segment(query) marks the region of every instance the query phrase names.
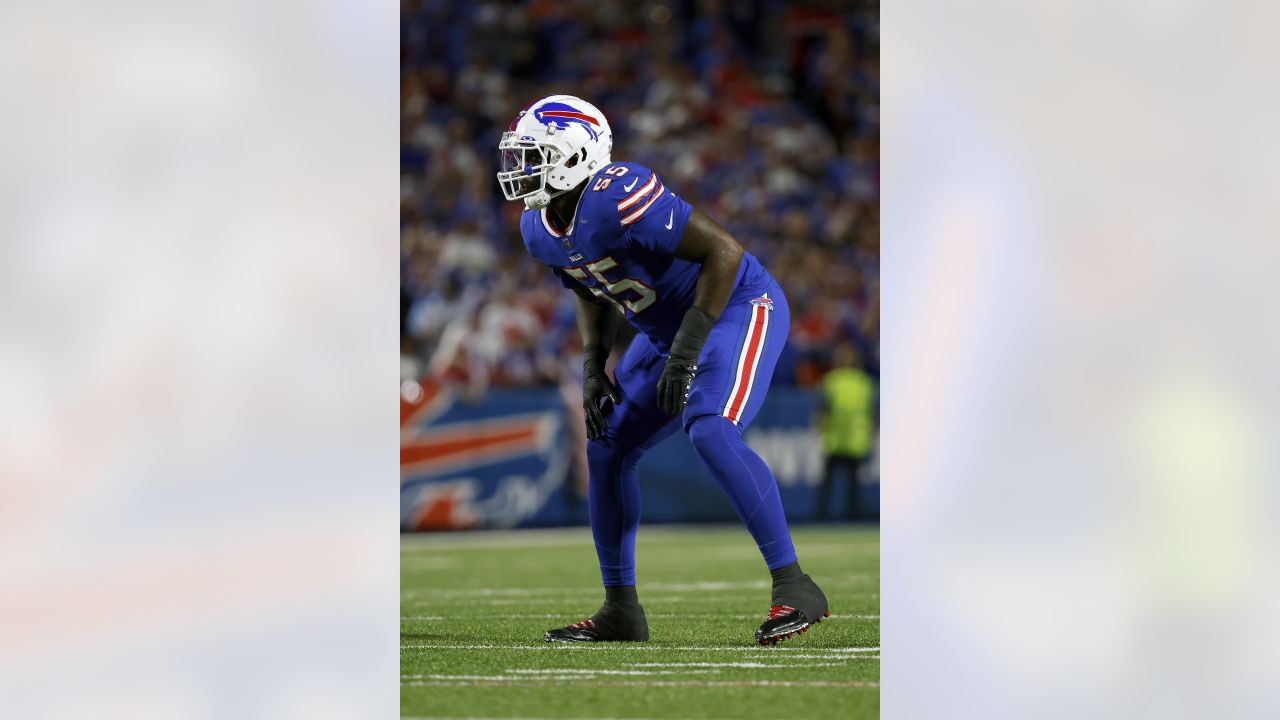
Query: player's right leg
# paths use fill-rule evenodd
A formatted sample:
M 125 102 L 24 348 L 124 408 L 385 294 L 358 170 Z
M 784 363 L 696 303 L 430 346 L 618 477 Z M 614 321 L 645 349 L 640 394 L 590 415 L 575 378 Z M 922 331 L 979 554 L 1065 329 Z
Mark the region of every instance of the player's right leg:
M 615 375 L 623 400 L 608 416 L 606 430 L 598 439 L 588 442 L 589 490 L 589 514 L 605 591 L 605 602 L 594 615 L 575 624 L 547 631 L 543 638 L 548 641 L 643 641 L 648 639 L 648 625 L 636 594 L 634 543 L 640 519 L 640 494 L 636 466 L 646 450 L 675 431 L 679 422 L 662 412 L 656 405 L 656 387 L 663 365 L 662 359 L 645 336 L 637 335 L 616 368 Z
M 789 308 L 781 287 L 774 283 L 760 293 L 738 291 L 729 302 L 705 343 L 684 414 L 684 425 L 696 452 L 719 484 L 759 548 L 772 579 L 771 609 L 756 632 L 756 641 L 767 645 L 804 632 L 830 614 L 826 597 L 816 583 L 800 569 L 790 535 L 777 483 L 765 461 L 745 443 L 743 432 L 761 409 L 778 358 L 786 341 L 790 323 Z

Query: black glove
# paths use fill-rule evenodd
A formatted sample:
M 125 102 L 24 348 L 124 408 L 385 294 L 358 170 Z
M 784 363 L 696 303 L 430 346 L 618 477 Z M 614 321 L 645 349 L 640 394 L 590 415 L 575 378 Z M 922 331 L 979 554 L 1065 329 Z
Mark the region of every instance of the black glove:
M 601 401 L 605 400 L 617 404 L 621 402 L 620 390 L 609 379 L 604 369 L 604 363 L 609 353 L 599 346 L 584 350 L 583 391 L 583 403 L 588 440 L 595 440 L 605 431 L 605 419 Z
M 669 415 L 677 415 L 685 408 L 691 382 L 696 374 L 698 357 L 716 318 L 701 309 L 694 307 L 687 311 L 673 341 L 668 359 L 657 387 L 657 400 L 659 408 Z

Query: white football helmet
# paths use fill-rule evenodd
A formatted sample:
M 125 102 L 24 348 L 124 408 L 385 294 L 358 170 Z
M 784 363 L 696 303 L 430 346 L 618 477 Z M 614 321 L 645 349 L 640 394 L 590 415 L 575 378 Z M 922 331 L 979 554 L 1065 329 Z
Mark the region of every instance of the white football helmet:
M 497 178 L 507 200 L 523 199 L 528 209 L 545 208 L 553 198 L 574 188 L 598 170 L 611 162 L 612 133 L 605 117 L 594 105 L 571 95 L 552 95 L 533 102 L 515 118 L 499 142 L 502 166 Z

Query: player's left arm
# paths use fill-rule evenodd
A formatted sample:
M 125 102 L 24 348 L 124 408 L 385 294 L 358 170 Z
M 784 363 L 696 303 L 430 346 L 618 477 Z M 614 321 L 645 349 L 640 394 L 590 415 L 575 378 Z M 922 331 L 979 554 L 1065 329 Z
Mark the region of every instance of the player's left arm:
M 724 309 L 732 293 L 744 251 L 742 247 L 725 229 L 694 207 L 674 255 L 680 259 L 697 263 L 701 266 L 696 288 L 692 311 L 697 310 L 709 316 L 713 324 Z
M 683 411 L 687 398 L 689 386 L 696 371 L 698 358 L 709 333 L 731 296 L 744 250 L 725 229 L 694 207 L 675 252 L 677 258 L 699 264 L 700 268 L 693 305 L 685 314 L 673 341 L 667 363 L 658 385 L 658 406 L 671 416 Z

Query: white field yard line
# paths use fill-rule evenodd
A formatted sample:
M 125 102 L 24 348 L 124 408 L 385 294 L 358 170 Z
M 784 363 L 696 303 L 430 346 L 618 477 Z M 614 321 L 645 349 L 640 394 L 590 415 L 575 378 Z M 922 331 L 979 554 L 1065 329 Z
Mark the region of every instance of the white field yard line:
M 560 679 L 590 679 L 596 676 L 655 676 L 701 674 L 719 674 L 722 667 L 749 668 L 789 667 L 794 668 L 827 667 L 844 666 L 839 663 L 820 664 L 772 665 L 745 663 L 716 664 L 708 662 L 709 667 L 684 667 L 668 670 L 634 670 L 556 668 L 534 669 L 510 668 L 497 675 L 447 674 L 434 673 L 428 674 L 401 674 L 401 681 L 442 680 L 483 680 L 506 681 Z
M 683 687 L 801 687 L 856 688 L 874 689 L 879 688 L 879 681 L 797 681 L 763 680 L 602 680 L 591 683 L 595 686 Z M 526 678 L 513 678 L 477 676 L 473 679 L 455 680 L 430 680 L 402 682 L 400 687 L 418 687 L 481 686 L 523 681 L 522 687 L 552 685 L 549 681 L 561 680 L 582 681 L 582 676 L 564 676 L 556 678 L 531 676 Z
M 507 597 L 479 596 L 465 597 L 473 605 L 517 605 L 523 607 L 561 606 L 565 603 L 581 602 L 600 606 L 600 592 L 597 588 L 592 591 L 576 591 L 571 593 L 518 596 L 509 593 Z M 723 602 L 722 598 L 724 593 L 738 591 L 700 591 L 683 593 L 665 593 L 657 597 L 644 595 L 644 602 L 657 604 L 664 603 L 706 603 L 710 605 Z M 437 601 L 444 600 L 449 596 L 430 596 L 424 592 L 416 591 L 401 591 L 402 600 L 428 606 Z M 832 591 L 828 587 L 828 592 L 839 593 L 841 598 L 850 598 L 855 597 L 859 600 L 877 600 L 879 594 L 843 589 Z M 759 602 L 763 605 L 768 602 L 769 597 L 766 593 Z
M 429 595 L 439 597 L 468 597 L 565 595 L 570 596 L 588 593 L 598 595 L 602 592 L 599 587 L 546 587 L 530 588 L 508 587 L 478 587 L 474 588 L 413 588 L 402 590 L 401 595 Z M 649 583 L 644 586 L 646 590 L 680 593 L 695 592 L 712 592 L 751 589 L 768 589 L 771 585 L 766 579 L 740 582 L 708 581 L 677 583 Z
M 507 668 L 504 673 L 511 674 L 534 675 L 561 674 L 581 674 L 585 675 L 604 674 L 639 675 L 654 674 L 679 674 L 675 671 L 669 670 L 625 670 L 584 668 Z M 702 671 L 706 672 L 716 672 L 714 671 Z
M 688 613 L 645 613 L 650 618 L 681 618 L 760 619 L 765 618 L 765 613 L 743 614 L 734 614 L 690 612 Z M 499 614 L 485 614 L 483 620 L 494 619 L 568 619 L 571 615 L 563 613 L 501 613 Z M 447 618 L 443 616 L 428 615 L 402 616 L 400 620 L 421 620 L 425 621 L 464 620 L 469 618 Z M 878 614 L 870 614 L 848 615 L 832 614 L 830 618 L 868 620 L 881 618 Z
M 594 593 L 565 597 L 531 598 L 472 598 L 473 605 L 504 606 L 510 605 L 523 607 L 536 606 L 562 606 L 568 603 L 581 603 L 597 608 L 601 600 L 599 593 Z M 430 605 L 430 599 L 422 603 Z
M 480 597 L 509 596 L 528 597 L 532 596 L 559 595 L 570 596 L 589 593 L 600 595 L 600 590 L 596 588 L 576 588 L 554 587 L 529 588 L 507 587 L 498 588 L 490 587 L 476 587 L 474 588 L 427 588 L 407 589 L 401 590 L 401 595 L 424 595 L 436 597 Z
M 719 607 L 726 603 L 741 599 L 744 595 L 740 592 L 734 591 L 732 595 L 727 592 L 681 593 L 656 597 L 641 595 L 642 603 L 669 603 L 675 605 L 699 605 L 713 607 Z M 878 595 L 858 589 L 829 589 L 825 590 L 830 595 L 836 595 L 843 600 L 856 599 L 860 605 L 865 601 L 876 600 Z M 766 590 L 766 594 L 748 596 L 751 600 L 767 607 L 770 599 Z M 541 605 L 551 602 L 551 600 L 536 599 L 529 601 L 527 605 Z M 599 595 L 589 596 L 589 600 L 600 603 Z M 583 597 L 576 596 L 568 601 Z
M 425 643 L 419 644 L 400 645 L 400 649 L 471 650 L 601 652 L 614 652 L 623 653 L 635 651 L 732 651 L 766 653 L 809 651 L 819 651 L 831 653 L 879 653 L 881 647 L 832 648 L 795 647 L 791 648 L 779 646 L 765 648 L 757 645 L 745 646 L 677 646 L 655 645 L 633 645 L 612 647 L 607 643 L 596 644 L 590 643 L 548 643 L 541 645 L 508 645 L 474 644 L 470 645 Z
M 489 679 L 500 680 L 545 679 L 540 676 L 575 676 L 586 677 L 598 675 L 623 676 L 682 675 L 692 673 L 699 674 L 718 673 L 720 669 L 656 670 L 636 670 L 547 668 L 548 669 L 507 669 L 503 674 L 487 676 L 460 674 L 408 674 L 400 676 L 402 680 L 410 680 Z
M 561 717 L 536 717 L 528 715 L 505 717 L 483 717 L 475 715 L 462 715 L 458 716 L 446 715 L 432 715 L 428 716 L 416 715 L 401 715 L 401 720 L 562 720 Z M 653 717 L 599 717 L 595 720 L 653 720 Z M 712 717 L 704 720 L 717 720 Z
M 710 662 L 702 661 L 680 662 L 643 663 L 624 663 L 630 667 L 730 667 L 753 668 L 804 667 L 827 667 L 844 666 L 851 661 L 870 659 L 879 659 L 880 655 L 862 654 L 836 654 L 798 654 L 780 655 L 773 658 L 761 657 L 760 660 L 776 660 L 780 662 L 763 662 L 757 661 L 735 662 Z M 829 663 L 812 663 L 786 664 L 799 659 L 835 660 L 841 662 Z
M 861 653 L 855 654 L 827 653 L 829 654 L 796 654 L 784 656 L 786 660 L 799 659 L 849 660 L 880 659 L 880 654 L 865 654 Z
M 426 685 L 422 680 L 450 680 L 455 683 L 459 680 L 483 680 L 487 683 L 520 683 L 530 679 L 514 675 L 420 675 L 416 678 L 401 678 L 401 686 L 408 685 L 412 687 Z
M 686 592 L 695 591 L 699 592 L 744 589 L 765 589 L 771 587 L 770 582 L 763 580 L 740 582 L 705 581 L 682 583 L 647 583 L 644 587 L 648 590 L 676 592 Z
M 448 600 L 460 599 L 482 604 L 521 604 L 540 605 L 569 602 L 600 602 L 604 595 L 598 587 L 592 590 L 580 590 L 566 591 L 559 590 L 531 591 L 520 589 L 479 589 L 475 591 L 451 590 L 422 591 L 418 590 L 401 590 L 402 602 L 432 603 Z M 747 597 L 767 605 L 769 597 L 767 588 L 740 589 L 672 591 L 659 594 L 641 592 L 641 599 L 646 603 L 661 602 L 686 603 L 700 601 L 710 604 L 723 603 L 727 596 Z M 828 594 L 838 594 L 842 601 L 852 597 L 861 599 L 875 596 L 857 588 L 827 589 Z
M 574 596 L 582 594 L 602 594 L 601 586 L 560 586 L 516 587 L 506 586 L 502 587 L 461 587 L 441 588 L 419 587 L 401 589 L 401 595 L 425 595 L 445 597 L 454 596 L 464 597 L 479 596 L 485 597 L 506 596 Z M 646 583 L 641 587 L 644 592 L 666 592 L 678 594 L 720 592 L 725 591 L 770 589 L 771 584 L 768 580 L 733 581 L 705 581 L 658 583 Z M 854 579 L 827 581 L 822 585 L 827 589 L 846 589 L 855 590 L 871 579 L 861 580 Z
M 825 667 L 845 667 L 849 659 L 856 659 L 851 657 L 841 658 L 846 662 L 830 663 L 772 663 L 750 662 L 695 662 L 645 663 L 629 663 L 628 667 L 665 667 L 698 668 L 704 667 L 715 668 L 802 668 Z M 796 656 L 784 656 L 789 660 Z
M 471 597 L 467 598 L 473 605 L 496 606 L 513 606 L 536 609 L 562 607 L 566 604 L 579 603 L 598 607 L 601 600 L 601 593 L 597 590 L 588 593 L 581 593 L 570 595 L 530 597 Z M 644 603 L 662 603 L 682 606 L 689 605 L 714 607 L 723 603 L 723 593 L 705 592 L 698 593 L 666 595 L 655 598 L 645 596 Z M 444 598 L 438 597 L 424 597 L 414 594 L 415 591 L 403 591 L 403 599 L 425 607 L 431 607 L 433 602 Z M 839 593 L 842 598 L 856 597 L 860 600 L 874 600 L 879 596 L 858 591 L 843 590 Z M 763 606 L 768 603 L 768 595 L 762 595 L 760 601 Z
M 515 715 L 507 717 L 482 717 L 478 715 L 431 715 L 427 716 L 417 715 L 401 715 L 401 720 L 563 720 L 562 717 L 538 717 L 530 715 Z M 653 717 L 596 717 L 596 720 L 654 720 Z M 704 720 L 724 720 L 717 717 L 704 717 Z

